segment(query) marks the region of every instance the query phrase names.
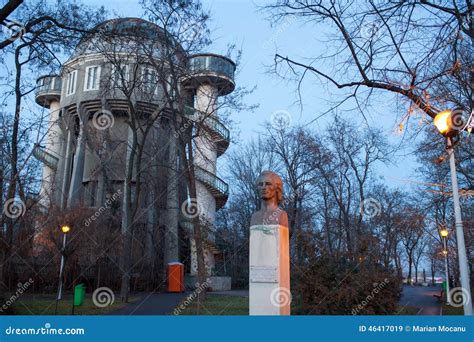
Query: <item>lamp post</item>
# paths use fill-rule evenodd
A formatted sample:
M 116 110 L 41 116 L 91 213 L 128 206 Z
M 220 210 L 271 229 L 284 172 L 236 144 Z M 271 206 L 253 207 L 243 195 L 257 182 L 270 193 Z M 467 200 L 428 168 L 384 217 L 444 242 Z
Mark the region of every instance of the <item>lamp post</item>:
M 63 233 L 63 245 L 62 249 L 60 266 L 59 279 L 58 290 L 56 302 L 56 306 L 55 313 L 57 313 L 57 311 L 58 301 L 62 299 L 63 278 L 64 267 L 65 261 L 65 256 L 64 256 L 66 245 L 67 233 L 69 233 L 71 229 L 69 225 L 63 225 L 62 227 L 61 225 L 61 230 Z
M 468 263 L 464 235 L 459 199 L 459 195 L 456 168 L 455 162 L 453 138 L 459 133 L 461 124 L 459 126 L 460 118 L 460 112 L 444 111 L 437 114 L 434 120 L 434 123 L 440 133 L 447 138 L 447 150 L 449 158 L 453 198 L 455 221 L 456 234 L 458 254 L 460 277 L 463 296 L 467 294 L 467 298 L 463 298 L 464 310 L 464 315 L 472 315 L 472 302 Z
M 442 229 L 440 232 L 441 237 L 442 235 L 444 249 L 443 252 L 445 264 L 446 280 L 446 288 L 447 304 L 451 306 L 451 300 L 449 284 L 449 275 L 448 260 L 447 237 L 449 233 L 447 229 Z

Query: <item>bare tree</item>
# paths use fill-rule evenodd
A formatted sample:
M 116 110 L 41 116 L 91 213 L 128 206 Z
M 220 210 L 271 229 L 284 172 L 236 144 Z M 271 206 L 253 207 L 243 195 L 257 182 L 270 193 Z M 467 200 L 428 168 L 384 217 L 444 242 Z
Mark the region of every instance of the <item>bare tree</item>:
M 6 194 L 2 193 L 6 201 L 12 201 L 18 193 L 23 202 L 26 202 L 25 193 L 21 185 L 20 173 L 27 163 L 19 164 L 19 151 L 18 144 L 20 139 L 29 129 L 21 131 L 23 99 L 36 88 L 30 84 L 25 71 L 28 67 L 55 70 L 60 66 L 59 60 L 62 52 L 69 51 L 96 20 L 100 20 L 103 14 L 103 10 L 94 10 L 68 2 L 63 2 L 57 7 L 52 6 L 45 1 L 39 1 L 32 4 L 22 4 L 3 24 L 12 29 L 12 35 L 4 38 L 0 43 L 1 58 L 12 62 L 14 66 L 13 78 L 11 90 L 6 92 L 7 96 L 11 95 L 14 99 L 14 106 L 12 112 L 12 124 L 8 139 L 11 143 L 8 151 L 10 170 L 8 177 L 8 187 L 4 181 L 3 185 L 7 187 Z M 2 238 L 6 243 L 6 248 L 3 257 L 2 279 L 7 279 L 9 272 L 9 258 L 11 253 L 13 238 L 14 221 L 3 213 L 1 225 L 6 225 L 5 233 L 2 232 Z M 26 159 L 27 162 L 31 153 Z
M 218 212 L 217 229 L 221 247 L 225 252 L 226 263 L 231 265 L 228 270 L 228 274 L 232 276 L 233 284 L 237 287 L 246 287 L 248 282 L 248 258 L 249 228 L 250 220 L 253 213 L 260 204 L 259 194 L 257 192 L 255 184 L 260 173 L 265 170 L 273 170 L 279 173 L 279 164 L 277 161 L 277 156 L 267 148 L 266 140 L 259 138 L 244 145 L 240 145 L 226 156 L 228 168 L 226 173 L 229 180 L 231 192 L 228 204 Z
M 407 283 L 411 285 L 412 271 L 412 267 L 414 263 L 415 256 L 415 252 L 424 234 L 424 217 L 421 208 L 417 207 L 412 208 L 405 206 L 404 211 L 402 212 L 398 222 L 400 229 L 399 228 L 400 236 L 400 242 L 404 248 L 407 256 L 408 268 Z
M 351 90 L 340 104 L 353 97 L 359 105 L 378 90 L 387 91 L 405 98 L 409 104 L 409 109 L 405 119 L 416 109 L 433 118 L 449 101 L 454 101 L 453 96 L 445 97 L 446 93 L 441 84 L 455 84 L 457 90 L 472 82 L 472 54 L 464 51 L 472 51 L 472 40 L 474 36 L 473 13 L 473 5 L 470 1 L 462 2 L 408 1 L 385 2 L 369 1 L 363 4 L 353 1 L 343 1 L 279 0 L 265 7 L 274 21 L 281 21 L 288 18 L 296 18 L 311 25 L 318 24 L 334 27 L 332 45 L 325 54 L 310 57 L 309 62 L 290 57 L 285 53 L 276 53 L 275 58 L 275 65 L 278 71 L 283 64 L 288 66 L 300 79 L 312 75 L 340 89 Z M 472 106 L 472 97 L 467 97 L 464 109 L 470 113 Z M 314 65 L 322 65 L 321 61 L 329 61 L 332 68 L 315 67 Z M 364 88 L 369 91 L 364 93 Z
M 414 249 L 413 256 L 413 262 L 415 274 L 415 284 L 418 284 L 418 271 L 420 263 L 423 260 L 425 256 L 426 250 L 428 246 L 428 241 L 426 235 L 421 238 L 419 242 Z

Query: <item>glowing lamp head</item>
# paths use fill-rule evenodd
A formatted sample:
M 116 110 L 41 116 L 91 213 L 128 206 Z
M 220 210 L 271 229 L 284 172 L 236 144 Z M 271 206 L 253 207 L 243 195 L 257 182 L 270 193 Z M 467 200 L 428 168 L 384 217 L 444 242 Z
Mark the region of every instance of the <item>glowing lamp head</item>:
M 449 126 L 449 118 L 452 112 L 448 111 L 444 111 L 437 114 L 434 119 L 434 123 L 439 132 L 444 135 L 445 134 L 449 131 L 450 127 Z
M 440 232 L 441 236 L 445 238 L 447 237 L 449 233 L 447 229 L 442 229 Z
M 66 225 L 62 225 L 64 226 L 61 226 L 61 229 L 64 234 L 68 233 L 70 230 L 71 229 L 70 226 Z
M 450 111 L 452 110 L 447 110 L 439 113 L 435 116 L 434 120 L 434 124 L 438 130 L 443 136 L 448 137 L 453 137 L 457 135 L 459 131 L 463 126 L 462 111 L 458 110 Z
M 446 256 L 448 253 L 448 251 L 447 250 L 443 250 L 442 253 L 442 254 Z

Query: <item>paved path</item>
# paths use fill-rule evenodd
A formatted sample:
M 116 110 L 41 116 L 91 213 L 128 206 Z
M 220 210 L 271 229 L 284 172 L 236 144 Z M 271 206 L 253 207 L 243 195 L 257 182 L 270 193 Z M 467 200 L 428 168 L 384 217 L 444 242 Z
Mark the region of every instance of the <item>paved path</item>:
M 147 293 L 143 294 L 138 301 L 131 303 L 125 307 L 109 313 L 111 315 L 172 315 L 175 308 L 190 292 L 186 292 L 184 293 L 152 293 L 154 294 Z
M 441 315 L 441 304 L 437 298 L 433 297 L 434 294 L 439 295 L 442 287 L 432 287 L 414 286 L 410 286 L 404 285 L 403 290 L 402 296 L 400 300 L 399 306 L 402 307 L 407 306 L 420 308 L 416 315 Z M 400 313 L 403 314 L 403 309 Z

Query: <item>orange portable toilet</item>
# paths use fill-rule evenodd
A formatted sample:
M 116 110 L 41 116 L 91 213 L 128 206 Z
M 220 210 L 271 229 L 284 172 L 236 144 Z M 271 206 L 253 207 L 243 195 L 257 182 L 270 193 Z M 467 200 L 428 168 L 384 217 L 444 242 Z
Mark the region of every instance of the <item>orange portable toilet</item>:
M 168 292 L 184 292 L 185 288 L 184 283 L 184 265 L 179 262 L 170 262 L 167 266 L 167 270 Z

